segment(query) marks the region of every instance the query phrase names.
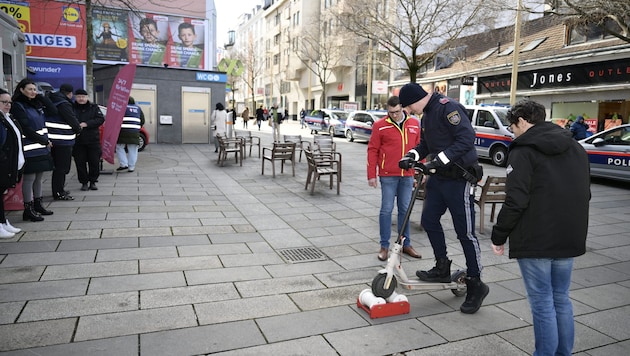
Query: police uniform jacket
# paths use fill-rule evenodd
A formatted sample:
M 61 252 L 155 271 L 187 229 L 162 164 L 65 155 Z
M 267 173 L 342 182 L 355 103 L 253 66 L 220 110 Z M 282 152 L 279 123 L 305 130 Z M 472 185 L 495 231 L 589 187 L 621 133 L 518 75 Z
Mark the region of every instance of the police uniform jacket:
M 11 114 L 18 123 L 22 129 L 23 137 L 23 146 L 26 163 L 24 169 L 24 173 L 33 173 L 47 171 L 53 168 L 50 152 L 47 146 L 49 141 L 47 129 L 45 125 L 45 115 L 57 115 L 57 110 L 53 103 L 46 97 L 42 95 L 38 95 L 32 100 L 28 98 L 21 93 L 17 93 L 12 99 L 14 104 L 11 109 Z
M 3 190 L 9 187 L 14 187 L 20 179 L 20 170 L 18 169 L 18 165 L 19 146 L 21 142 L 13 127 L 9 121 L 11 120 L 17 129 L 20 130 L 19 125 L 6 115 L 0 111 L 0 173 L 0 186 Z
M 544 122 L 535 125 L 514 140 L 509 147 L 506 190 L 507 196 L 493 228 L 491 240 L 494 245 L 503 245 L 509 237 L 509 258 L 569 258 L 584 254 L 588 226 L 590 191 L 590 177 L 588 156 L 579 143 L 572 139 L 570 132 L 550 122 Z
M 398 165 L 398 161 L 410 150 L 416 146 L 420 141 L 420 124 L 416 118 L 407 116 L 405 112 L 405 119 L 400 126 L 388 117 L 378 120 L 373 124 L 371 137 L 368 146 L 368 154 L 367 175 L 368 179 L 373 179 L 377 176 L 413 176 L 414 171 L 401 169 Z
M 139 133 L 140 129 L 144 124 L 145 122 L 143 113 L 140 107 L 134 104 L 128 104 L 122 121 L 121 128 L 118 138 L 117 143 L 122 144 L 132 144 L 139 145 Z
M 76 142 L 78 144 L 100 144 L 100 126 L 104 123 L 105 119 L 98 105 L 88 102 L 85 104 L 78 104 L 76 101 L 73 105 L 73 108 L 78 121 L 86 123 L 87 126 L 82 129 L 81 134 L 77 137 Z
M 81 128 L 73 110 L 72 103 L 67 96 L 60 92 L 54 92 L 49 95 L 50 100 L 57 108 L 58 113 L 55 115 L 46 115 L 46 126 L 48 130 L 48 138 L 52 141 L 54 146 L 74 146 L 76 135 L 81 132 Z
M 436 174 L 454 178 L 461 177 L 460 169 L 451 163 L 458 163 L 462 168 L 467 169 L 477 162 L 477 156 L 474 144 L 475 136 L 474 130 L 463 106 L 449 98 L 434 92 L 425 108 L 421 122 L 422 128 L 421 140 L 416 149 L 421 159 L 429 155 L 431 159 L 442 152 L 448 158 L 449 162 L 445 167 L 439 167 Z

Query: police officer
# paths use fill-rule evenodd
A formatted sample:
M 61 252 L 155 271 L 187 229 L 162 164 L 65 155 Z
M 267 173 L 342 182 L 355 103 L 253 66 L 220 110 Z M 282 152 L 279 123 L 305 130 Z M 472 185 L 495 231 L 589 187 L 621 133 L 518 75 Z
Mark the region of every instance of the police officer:
M 429 95 L 418 83 L 408 83 L 401 88 L 399 95 L 401 105 L 409 110 L 410 114 L 423 114 L 421 122 L 422 131 L 420 143 L 399 162 L 401 168 L 410 168 L 415 161 L 427 158 L 427 163 L 420 166 L 424 174 L 431 175 L 426 184 L 426 197 L 421 219 L 421 224 L 427 233 L 433 249 L 437 265 L 429 271 L 417 271 L 416 274 L 421 281 L 450 283 L 450 267 L 452 261 L 448 259 L 444 232 L 439 220 L 448 208 L 452 217 L 455 231 L 464 251 L 467 268 L 467 297 L 459 309 L 464 313 L 471 314 L 476 312 L 489 292 L 489 287 L 480 280 L 481 265 L 479 244 L 474 231 L 475 222 L 474 207 L 474 185 L 482 176 L 474 145 L 475 134 L 465 110 L 460 104 L 436 92 Z
M 54 163 L 54 167 L 51 180 L 53 197 L 56 200 L 71 200 L 75 199 L 65 189 L 65 184 L 66 176 L 69 172 L 71 167 L 73 146 L 74 146 L 76 135 L 81 132 L 81 127 L 75 115 L 71 100 L 73 96 L 73 87 L 69 84 L 62 84 L 59 91 L 50 93 L 49 98 L 57 108 L 59 114 L 51 116 L 46 116 L 46 125 L 48 132 L 48 136 L 52 144 L 51 153 Z
M 141 128 L 145 122 L 144 114 L 139 106 L 135 104 L 134 98 L 130 96 L 128 100 L 128 104 L 122 121 L 121 127 L 116 146 L 116 154 L 119 161 L 119 167 L 115 170 L 119 172 L 123 171 L 134 172 L 137 160 L 139 145 L 139 133 Z

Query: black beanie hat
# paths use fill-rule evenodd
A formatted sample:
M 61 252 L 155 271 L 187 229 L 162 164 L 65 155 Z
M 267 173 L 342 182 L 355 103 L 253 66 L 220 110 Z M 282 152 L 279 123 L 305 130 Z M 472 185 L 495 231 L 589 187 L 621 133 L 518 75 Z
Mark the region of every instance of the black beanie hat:
M 65 83 L 60 86 L 60 91 L 64 93 L 72 93 L 74 90 L 73 86 L 71 84 Z
M 84 89 L 78 89 L 75 91 L 75 95 L 88 95 L 88 92 Z
M 415 83 L 408 83 L 403 86 L 400 90 L 399 95 L 400 103 L 402 107 L 406 107 L 424 98 L 428 94 L 419 84 Z

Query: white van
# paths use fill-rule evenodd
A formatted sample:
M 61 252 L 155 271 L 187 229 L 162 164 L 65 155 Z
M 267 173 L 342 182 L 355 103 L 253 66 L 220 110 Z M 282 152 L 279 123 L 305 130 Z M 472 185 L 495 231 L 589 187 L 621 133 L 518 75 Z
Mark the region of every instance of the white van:
M 508 131 L 509 123 L 507 119 L 507 113 L 510 107 L 494 105 L 483 105 L 466 105 L 465 107 L 474 129 L 476 133 L 475 144 L 478 156 L 482 158 L 489 158 L 496 166 L 505 166 L 507 163 L 507 157 L 508 147 L 515 135 Z

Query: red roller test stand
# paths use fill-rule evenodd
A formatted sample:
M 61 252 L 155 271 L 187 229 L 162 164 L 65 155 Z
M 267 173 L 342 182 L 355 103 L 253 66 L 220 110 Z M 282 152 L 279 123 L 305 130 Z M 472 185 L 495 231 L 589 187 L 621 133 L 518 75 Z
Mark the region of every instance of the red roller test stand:
M 410 306 L 409 302 L 405 301 L 388 303 L 384 304 L 374 305 L 371 309 L 361 303 L 359 299 L 357 299 L 357 306 L 365 311 L 369 314 L 371 319 L 407 314 L 410 312 Z

